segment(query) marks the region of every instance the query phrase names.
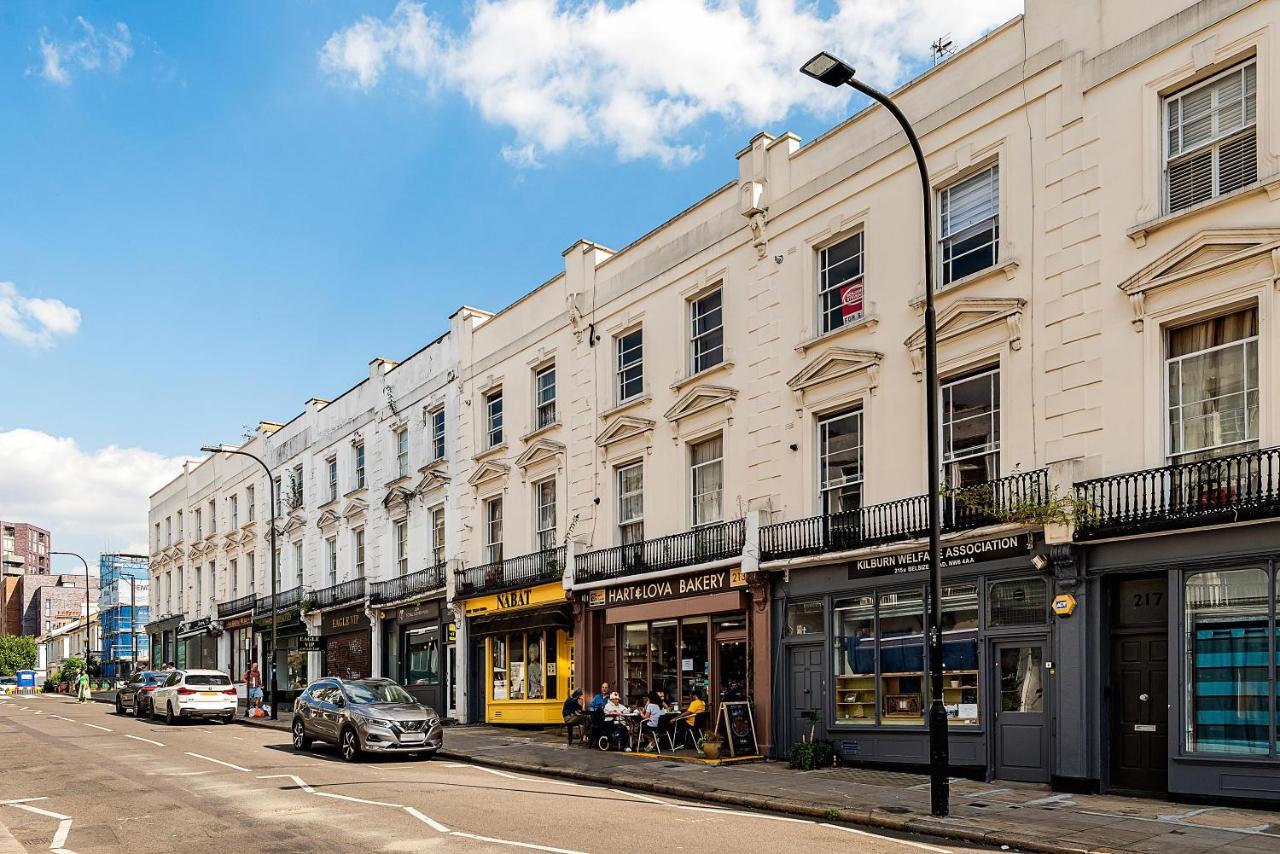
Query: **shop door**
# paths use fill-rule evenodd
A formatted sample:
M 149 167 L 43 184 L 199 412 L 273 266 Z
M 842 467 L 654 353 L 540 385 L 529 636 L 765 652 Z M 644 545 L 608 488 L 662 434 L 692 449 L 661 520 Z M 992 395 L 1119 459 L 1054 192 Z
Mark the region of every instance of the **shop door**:
M 1048 782 L 1050 778 L 1047 678 L 1044 660 L 1045 643 L 1041 640 L 999 643 L 993 646 L 996 677 L 993 681 L 995 693 L 993 706 L 995 710 L 995 775 L 998 779 L 1015 781 Z
M 747 691 L 747 640 L 721 641 L 717 646 L 717 677 L 718 700 L 723 701 L 741 701 L 749 699 Z
M 825 674 L 823 645 L 790 646 L 788 650 L 789 674 L 789 743 L 794 744 L 809 736 L 813 723 L 813 712 L 820 712 L 826 708 L 825 695 Z M 823 738 L 824 729 L 819 725 L 814 732 L 815 738 Z
M 1111 666 L 1109 702 L 1110 708 L 1110 783 L 1113 787 L 1141 791 L 1163 792 L 1167 791 L 1168 715 L 1168 696 L 1167 576 L 1161 575 L 1122 579 L 1116 583 L 1112 609 Z
M 445 704 L 447 708 L 445 713 L 448 718 L 457 718 L 457 710 L 456 699 L 457 695 L 456 670 L 456 643 L 449 643 L 446 647 L 446 669 L 445 676 L 447 688 L 447 695 Z

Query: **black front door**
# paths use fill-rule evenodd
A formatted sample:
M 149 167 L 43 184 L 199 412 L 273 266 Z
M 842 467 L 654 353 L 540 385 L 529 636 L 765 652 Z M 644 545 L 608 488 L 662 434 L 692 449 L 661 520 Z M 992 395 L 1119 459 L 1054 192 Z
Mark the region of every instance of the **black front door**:
M 822 644 L 791 646 L 788 650 L 789 672 L 789 736 L 791 745 L 807 738 L 813 729 L 816 738 L 821 738 L 825 735 L 822 726 L 814 727 L 814 714 L 820 714 L 826 708 L 824 684 L 825 669 Z
M 995 775 L 998 779 L 1015 781 L 1048 782 L 1050 777 L 1047 677 L 1043 639 L 994 644 L 994 655 L 996 670 L 994 707 L 996 711 L 995 728 Z
M 1115 788 L 1156 792 L 1167 791 L 1168 739 L 1168 689 L 1167 578 L 1164 574 L 1120 579 L 1114 586 L 1111 615 L 1110 732 L 1110 784 Z

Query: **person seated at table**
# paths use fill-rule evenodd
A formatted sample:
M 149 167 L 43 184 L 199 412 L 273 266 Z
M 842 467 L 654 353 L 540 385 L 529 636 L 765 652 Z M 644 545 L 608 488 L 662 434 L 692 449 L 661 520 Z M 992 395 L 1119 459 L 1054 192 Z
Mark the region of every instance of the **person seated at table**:
M 657 691 L 646 695 L 645 704 L 642 713 L 642 731 L 657 745 L 658 734 L 662 726 L 663 708 L 659 705 Z
M 608 682 L 601 683 L 599 692 L 593 697 L 588 708 L 590 712 L 602 711 L 607 703 L 610 695 L 610 687 Z
M 689 702 L 686 709 L 673 720 L 682 743 L 686 734 L 690 736 L 690 742 L 695 737 L 694 728 L 697 723 L 698 715 L 706 711 L 706 705 L 699 690 L 694 689 L 692 698 Z
M 582 743 L 586 743 L 589 736 L 589 730 L 590 716 L 583 711 L 582 704 L 583 691 L 576 688 L 562 706 L 562 714 L 565 725 L 570 729 L 575 726 L 580 727 L 582 734 L 581 739 Z
M 651 694 L 651 696 L 664 712 L 669 711 L 671 707 L 666 694 L 664 690 L 660 689 L 655 689 Z
M 623 744 L 627 752 L 631 751 L 630 744 L 629 731 L 626 725 L 627 706 L 622 705 L 620 695 L 616 692 L 612 692 L 603 710 L 606 724 L 609 730 L 610 740 L 616 745 Z

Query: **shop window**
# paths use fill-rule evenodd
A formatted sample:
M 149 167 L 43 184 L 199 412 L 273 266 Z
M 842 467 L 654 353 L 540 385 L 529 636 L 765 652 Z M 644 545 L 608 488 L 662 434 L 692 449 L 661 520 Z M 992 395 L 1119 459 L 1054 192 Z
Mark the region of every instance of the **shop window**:
M 679 700 L 684 707 L 696 696 L 706 701 L 710 682 L 710 661 L 708 653 L 708 639 L 709 621 L 707 617 L 688 617 L 681 620 L 680 633 L 680 691 Z
M 1186 747 L 1188 751 L 1241 754 L 1267 754 L 1270 750 L 1269 696 L 1274 693 L 1268 663 L 1269 636 L 1276 633 L 1275 620 L 1269 616 L 1269 574 L 1259 568 L 1194 573 L 1185 580 L 1185 653 L 1187 662 L 1186 695 L 1187 720 Z
M 507 648 L 505 636 L 493 636 L 490 641 L 492 662 L 491 672 L 492 686 L 492 699 L 496 701 L 504 701 L 508 699 L 508 687 Z
M 648 623 L 626 624 L 623 630 L 623 647 L 622 662 L 623 682 L 625 689 L 624 702 L 635 700 L 648 691 Z
M 650 631 L 650 653 L 651 669 L 650 688 L 654 690 L 662 690 L 671 701 L 678 697 L 677 671 L 677 641 L 678 629 L 676 620 L 653 621 Z
M 1258 318 L 1256 306 L 1168 331 L 1167 388 L 1169 460 L 1175 463 L 1203 460 L 1258 448 L 1259 434 Z
M 835 642 L 836 722 L 853 723 L 875 723 L 877 718 L 875 674 L 875 605 L 873 596 L 858 596 L 836 601 L 832 612 L 836 630 Z
M 856 511 L 861 505 L 863 478 L 863 422 L 861 408 L 821 419 L 818 423 L 822 510 L 826 514 Z
M 823 609 L 823 603 L 819 600 L 789 603 L 786 609 L 786 632 L 787 636 L 808 635 L 823 635 L 825 629 Z
M 1000 419 L 999 370 L 992 369 L 947 382 L 942 387 L 942 450 L 946 481 L 951 487 L 962 488 L 994 480 L 999 476 Z
M 979 723 L 980 656 L 979 651 L 979 611 L 978 588 L 973 584 L 944 586 L 942 598 L 943 660 L 944 679 L 943 698 L 951 725 L 973 725 Z
M 545 672 L 542 651 L 541 636 L 537 634 L 530 634 L 526 639 L 526 654 L 525 669 L 526 697 L 530 700 L 540 700 L 545 698 L 544 676 Z
M 1045 578 L 1031 578 L 999 582 L 992 585 L 989 594 L 989 626 L 993 628 L 1044 624 L 1047 618 L 1048 590 Z
M 863 234 L 859 232 L 835 244 L 821 250 L 819 257 L 819 296 L 820 332 L 825 333 L 839 328 L 862 318 L 864 303 L 863 262 Z
M 440 683 L 440 653 L 438 632 L 434 627 L 407 631 L 405 637 L 407 663 L 404 684 L 412 686 L 434 686 Z
M 509 700 L 525 700 L 525 663 L 524 659 L 525 649 L 525 637 L 518 634 L 509 636 L 508 641 L 509 657 L 508 661 L 509 675 Z
M 881 700 L 881 723 L 894 725 L 919 724 L 924 720 L 924 604 L 922 591 L 917 590 L 882 593 L 879 599 L 879 657 Z

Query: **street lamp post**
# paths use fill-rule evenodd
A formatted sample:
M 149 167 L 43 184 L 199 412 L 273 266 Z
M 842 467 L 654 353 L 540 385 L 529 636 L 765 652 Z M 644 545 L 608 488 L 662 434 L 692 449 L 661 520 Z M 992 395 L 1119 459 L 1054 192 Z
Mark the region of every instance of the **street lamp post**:
M 916 134 L 907 118 L 887 95 L 857 79 L 853 68 L 825 51 L 812 58 L 802 66 L 801 72 L 831 87 L 848 85 L 885 107 L 900 125 L 909 142 L 920 173 L 923 206 L 924 281 L 925 299 L 924 322 L 927 457 L 928 475 L 929 563 L 928 641 L 931 702 L 928 717 L 930 752 L 930 794 L 932 815 L 941 817 L 949 814 L 949 754 L 947 713 L 943 701 L 943 654 L 941 616 L 940 519 L 939 390 L 934 292 L 932 189 L 924 156 Z
M 131 673 L 137 671 L 138 667 L 138 658 L 136 613 L 137 609 L 136 588 L 135 583 L 137 579 L 133 576 L 129 576 L 130 588 L 130 623 L 131 645 Z
M 88 562 L 78 553 L 69 552 L 51 551 L 49 555 L 70 556 L 79 559 L 84 566 L 85 580 L 85 629 L 86 633 L 85 644 L 85 659 L 86 673 L 88 666 L 88 660 L 90 656 L 90 580 Z
M 212 453 L 224 453 L 245 456 L 254 460 L 262 467 L 267 476 L 270 506 L 270 579 L 271 621 L 271 652 L 269 694 L 270 719 L 278 719 L 277 696 L 277 675 L 276 660 L 278 652 L 276 601 L 277 603 L 277 583 L 276 514 L 277 502 L 274 480 L 270 469 L 264 461 L 256 455 L 242 450 L 211 446 L 201 447 L 201 452 Z

